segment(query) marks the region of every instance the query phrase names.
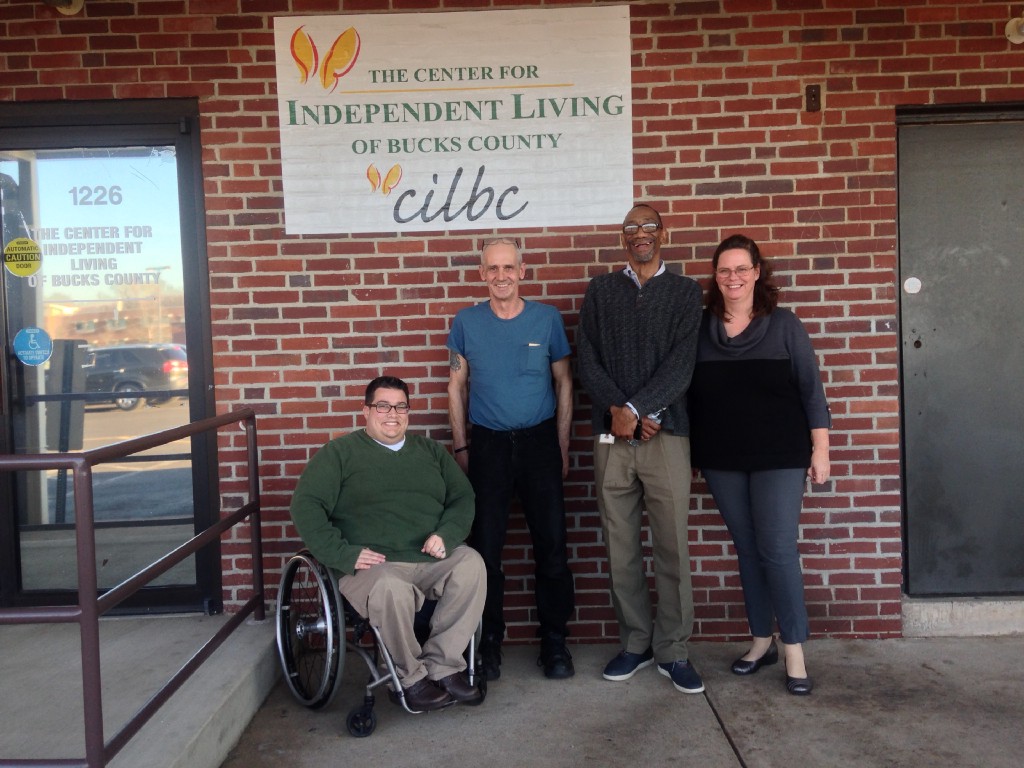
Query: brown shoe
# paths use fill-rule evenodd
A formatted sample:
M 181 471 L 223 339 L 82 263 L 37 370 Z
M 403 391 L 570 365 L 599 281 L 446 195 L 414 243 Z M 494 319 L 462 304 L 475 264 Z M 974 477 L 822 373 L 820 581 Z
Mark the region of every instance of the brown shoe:
M 438 685 L 448 693 L 455 700 L 462 703 L 474 703 L 479 702 L 482 698 L 482 693 L 479 687 L 470 685 L 464 672 L 458 672 L 445 677 L 437 681 Z
M 418 711 L 428 711 L 442 709 L 455 703 L 455 699 L 445 691 L 439 688 L 425 677 L 407 688 L 403 688 L 406 703 L 411 710 Z

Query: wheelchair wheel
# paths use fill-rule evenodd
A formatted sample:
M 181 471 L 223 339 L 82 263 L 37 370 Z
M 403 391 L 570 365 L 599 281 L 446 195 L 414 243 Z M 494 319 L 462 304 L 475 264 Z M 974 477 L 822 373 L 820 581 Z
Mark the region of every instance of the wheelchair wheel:
M 303 550 L 289 560 L 283 572 L 279 588 L 276 621 L 278 651 L 286 682 L 294 696 L 304 705 L 312 709 L 324 707 L 333 699 L 342 678 L 344 655 L 344 616 L 336 584 L 329 571 L 307 552 Z
M 346 720 L 347 731 L 353 736 L 359 738 L 370 736 L 374 732 L 377 723 L 376 716 L 373 710 L 361 707 L 351 711 Z

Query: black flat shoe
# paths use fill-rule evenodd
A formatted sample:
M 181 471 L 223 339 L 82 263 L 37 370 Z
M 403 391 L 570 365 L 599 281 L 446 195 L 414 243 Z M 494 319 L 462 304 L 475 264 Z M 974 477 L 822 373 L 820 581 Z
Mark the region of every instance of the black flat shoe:
M 813 683 L 810 677 L 798 678 L 792 677 L 786 674 L 786 688 L 789 693 L 793 695 L 800 696 L 810 695 L 813 689 Z
M 744 660 L 742 657 L 733 662 L 731 669 L 734 674 L 741 675 L 750 675 L 755 673 L 763 666 L 773 665 L 779 661 L 779 654 L 777 645 L 773 642 L 769 648 L 759 659 L 753 660 Z

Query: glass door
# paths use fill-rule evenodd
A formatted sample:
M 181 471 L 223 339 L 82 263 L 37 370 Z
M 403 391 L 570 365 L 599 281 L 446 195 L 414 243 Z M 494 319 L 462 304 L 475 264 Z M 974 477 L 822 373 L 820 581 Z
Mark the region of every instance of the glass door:
M 0 188 L 3 216 L 4 442 L 0 453 L 33 454 L 91 449 L 184 424 L 213 412 L 207 379 L 209 350 L 205 259 L 196 232 L 203 228 L 197 219 L 193 137 L 176 118 L 166 124 L 69 126 L 58 130 L 0 130 Z M 93 469 L 99 590 L 111 588 L 208 526 L 216 480 L 209 469 L 210 439 L 185 440 Z M 10 535 L 10 564 L 1 574 L 4 603 L 53 602 L 55 597 L 71 599 L 77 586 L 74 495 L 66 471 L 10 473 L 0 488 L 1 528 Z M 178 610 L 219 604 L 217 553 L 208 552 L 177 565 L 141 595 L 134 605 L 151 609 Z

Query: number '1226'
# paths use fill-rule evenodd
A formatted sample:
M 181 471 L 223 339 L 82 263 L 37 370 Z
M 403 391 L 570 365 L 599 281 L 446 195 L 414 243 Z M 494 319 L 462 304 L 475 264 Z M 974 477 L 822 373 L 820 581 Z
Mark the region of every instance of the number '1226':
M 105 205 L 120 205 L 123 200 L 121 186 L 114 185 L 110 187 L 102 186 L 86 186 L 72 187 L 68 191 L 72 198 L 72 204 L 76 206 Z

